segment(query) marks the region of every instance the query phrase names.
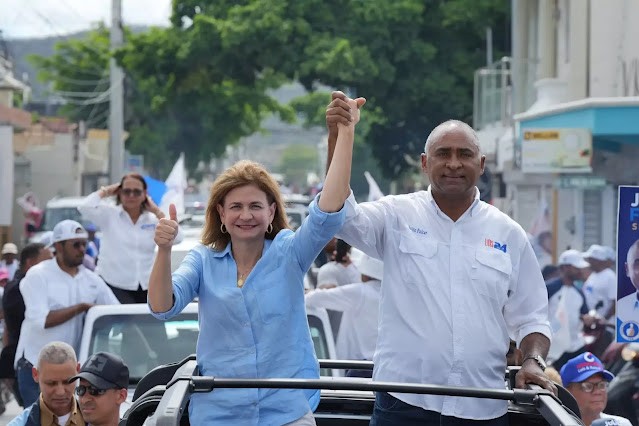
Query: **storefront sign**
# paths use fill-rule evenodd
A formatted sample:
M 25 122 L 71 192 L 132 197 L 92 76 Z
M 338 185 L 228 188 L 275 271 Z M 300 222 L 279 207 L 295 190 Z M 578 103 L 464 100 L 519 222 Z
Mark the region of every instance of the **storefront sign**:
M 580 128 L 564 128 L 562 129 L 526 129 L 522 131 L 521 155 L 522 161 L 522 172 L 527 173 L 578 173 L 591 172 L 592 149 L 592 138 L 590 129 Z

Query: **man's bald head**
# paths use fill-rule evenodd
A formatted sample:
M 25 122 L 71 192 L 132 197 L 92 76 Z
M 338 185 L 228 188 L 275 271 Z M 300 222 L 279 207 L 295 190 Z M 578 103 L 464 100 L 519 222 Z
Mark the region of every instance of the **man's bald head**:
M 630 279 L 634 287 L 639 291 L 639 239 L 633 243 L 629 249 L 627 254 L 626 269 L 626 274 Z
M 428 152 L 433 143 L 437 141 L 449 132 L 460 132 L 466 135 L 469 141 L 471 141 L 477 148 L 480 154 L 481 150 L 478 137 L 474 129 L 466 123 L 458 120 L 448 120 L 435 127 L 429 135 L 425 144 L 424 153 L 428 155 Z

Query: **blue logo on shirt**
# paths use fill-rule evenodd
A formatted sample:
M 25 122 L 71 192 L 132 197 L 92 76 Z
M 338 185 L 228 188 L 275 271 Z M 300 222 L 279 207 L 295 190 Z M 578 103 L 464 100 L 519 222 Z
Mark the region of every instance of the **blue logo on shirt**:
M 507 253 L 507 244 L 502 244 L 498 242 L 496 242 L 490 239 L 485 239 L 485 244 L 487 247 L 491 247 L 499 250 L 503 252 L 503 253 Z
M 145 224 L 147 225 L 142 225 L 141 228 L 143 230 L 154 230 L 156 225 L 154 224 Z
M 416 234 L 426 235 L 427 233 L 427 231 L 425 231 L 419 228 L 413 227 L 409 225 L 409 229 L 413 232 L 418 233 Z

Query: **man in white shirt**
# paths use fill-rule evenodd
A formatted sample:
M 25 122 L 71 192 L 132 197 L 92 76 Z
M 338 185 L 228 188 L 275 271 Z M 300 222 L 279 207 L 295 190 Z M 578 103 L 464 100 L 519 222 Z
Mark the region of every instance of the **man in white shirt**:
M 608 320 L 614 316 L 615 310 L 617 279 L 615 273 L 609 268 L 610 258 L 610 252 L 607 247 L 593 244 L 583 256 L 589 264 L 592 272 L 584 284 L 583 290 L 590 310 L 595 310 L 597 314 L 600 318 Z
M 12 243 L 6 243 L 3 247 L 1 252 L 2 260 L 0 260 L 0 267 L 6 267 L 9 273 L 9 280 L 12 280 L 16 272 L 19 268 L 19 263 L 17 260 L 18 253 L 18 249 L 16 245 Z
M 547 282 L 548 300 L 548 311 L 553 335 L 549 354 L 549 358 L 554 368 L 558 370 L 570 359 L 583 352 L 585 343 L 583 332 L 584 323 L 591 324 L 594 319 L 589 315 L 589 311 L 584 294 L 576 285 L 583 275 L 583 269 L 590 265 L 585 261 L 581 252 L 571 249 L 563 252 L 558 259 L 558 265 L 560 269 L 560 277 L 554 279 Z
M 378 201 L 358 204 L 352 194 L 346 202 L 346 221 L 338 236 L 367 254 L 384 262 L 384 284 L 381 289 L 379 334 L 375 356 L 374 380 L 502 389 L 510 338 L 516 341 L 523 354 L 523 365 L 515 380 L 519 388 L 532 381 L 556 393 L 556 388 L 543 372 L 551 335 L 547 312 L 547 295 L 537 260 L 524 229 L 496 208 L 479 200 L 479 192 L 476 185 L 484 169 L 485 157 L 481 155 L 478 139 L 471 127 L 459 121 L 448 121 L 435 128 L 428 138 L 422 159 L 422 169 L 431 182 L 428 190 L 404 195 L 385 197 Z M 483 419 L 482 425 L 507 425 L 507 402 L 449 396 L 378 393 L 371 424 L 436 425 Z M 335 92 L 326 113 L 329 130 L 329 163 L 337 135 L 337 123 L 350 121 L 350 109 L 342 92 Z
M 600 425 L 607 425 L 632 426 L 631 422 L 627 419 L 622 417 L 605 414 L 603 411 L 607 403 L 607 390 L 609 382 L 613 380 L 614 375 L 608 371 L 604 369 L 603 365 L 599 359 L 593 354 L 589 352 L 585 352 L 569 360 L 561 369 L 560 373 L 563 384 L 566 388 L 575 398 L 579 407 L 581 418 L 586 426 L 591 426 L 596 419 L 611 419 L 617 422 L 601 422 Z
M 618 326 L 621 332 L 621 335 L 631 341 L 636 339 L 637 333 L 637 324 L 639 324 L 639 239 L 631 245 L 628 251 L 625 266 L 625 271 L 636 291 L 633 292 L 619 299 L 617 303 L 617 310 Z
M 119 304 L 118 300 L 100 277 L 82 266 L 86 245 L 87 234 L 79 223 L 71 220 L 64 220 L 55 226 L 53 232 L 53 242 L 55 246 L 56 257 L 42 262 L 30 268 L 20 285 L 20 291 L 23 297 L 25 306 L 25 319 L 22 325 L 16 353 L 15 364 L 20 393 L 26 406 L 31 404 L 37 399 L 38 389 L 31 376 L 31 368 L 36 364 L 39 351 L 48 343 L 54 341 L 61 341 L 69 344 L 78 352 L 84 319 L 86 311 L 96 304 Z
M 306 306 L 311 307 L 320 307 L 343 312 L 339 335 L 336 344 L 336 351 L 339 359 L 350 360 L 373 360 L 378 331 L 378 317 L 381 281 L 383 274 L 383 262 L 362 253 L 353 260 L 361 274 L 361 278 L 357 282 L 330 289 L 319 289 L 306 294 Z M 348 375 L 363 377 L 370 377 L 370 375 L 353 373 Z

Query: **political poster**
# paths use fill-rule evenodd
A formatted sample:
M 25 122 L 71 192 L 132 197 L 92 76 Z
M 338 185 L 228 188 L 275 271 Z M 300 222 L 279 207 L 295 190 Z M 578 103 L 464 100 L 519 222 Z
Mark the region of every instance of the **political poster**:
M 617 294 L 616 319 L 617 327 L 616 334 L 617 342 L 639 342 L 639 186 L 620 186 L 618 201 L 617 254 Z

